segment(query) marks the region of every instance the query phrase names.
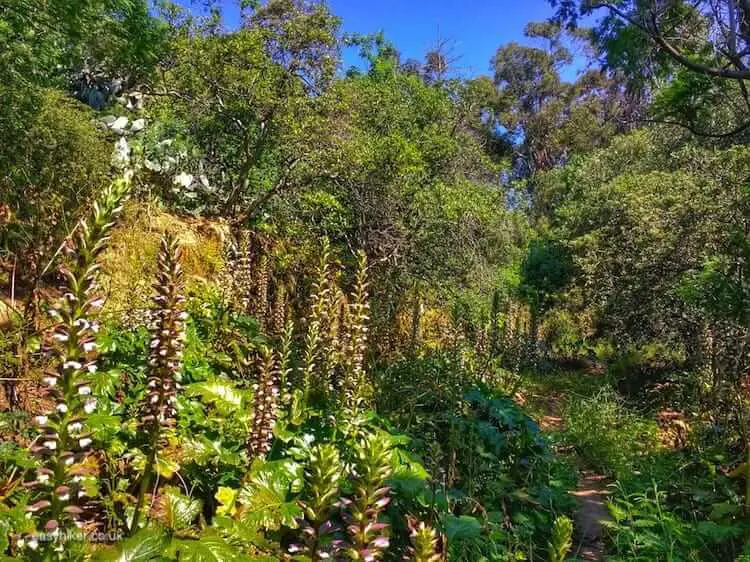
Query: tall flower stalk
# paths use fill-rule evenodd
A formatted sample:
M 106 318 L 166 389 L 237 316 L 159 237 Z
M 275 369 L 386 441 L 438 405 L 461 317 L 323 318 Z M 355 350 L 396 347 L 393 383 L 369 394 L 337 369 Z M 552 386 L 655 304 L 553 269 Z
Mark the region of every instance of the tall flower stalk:
M 273 430 L 276 420 L 279 389 L 277 382 L 278 376 L 276 359 L 272 350 L 267 347 L 263 347 L 261 365 L 257 381 L 253 386 L 254 394 L 251 430 L 248 442 L 248 450 L 251 458 L 264 457 L 270 451 L 273 438 Z
M 84 512 L 81 506 L 85 501 L 86 493 L 83 483 L 86 472 L 84 466 L 92 441 L 90 429 L 87 425 L 87 417 L 96 408 L 96 400 L 92 395 L 90 375 L 96 371 L 97 350 L 95 340 L 99 325 L 95 319 L 104 301 L 97 293 L 98 259 L 109 242 L 109 233 L 121 211 L 121 204 L 129 189 L 129 182 L 127 177 L 111 184 L 94 205 L 90 219 L 81 221 L 71 239 L 66 242 L 65 249 L 71 261 L 60 269 L 65 277 L 62 300 L 52 307 L 50 313 L 55 321 L 46 350 L 56 357 L 56 368 L 45 373 L 43 381 L 56 405 L 54 411 L 34 418 L 40 433 L 31 444 L 31 452 L 41 461 L 34 480 L 26 484 L 42 491 L 41 498 L 27 509 L 37 516 L 48 534 L 55 535 L 81 526 Z
M 279 371 L 279 387 L 281 403 L 285 405 L 289 404 L 292 399 L 292 382 L 290 378 L 292 371 L 291 365 L 292 359 L 292 350 L 294 331 L 294 321 L 289 317 L 284 327 L 280 344 L 278 373 Z
M 564 562 L 570 550 L 572 545 L 573 523 L 567 516 L 558 516 L 553 522 L 551 539 L 548 545 L 549 562 Z
M 385 533 L 389 525 L 379 521 L 379 516 L 390 501 L 389 493 L 390 489 L 384 483 L 391 473 L 391 451 L 388 441 L 376 434 L 370 434 L 361 440 L 356 447 L 356 475 L 353 497 L 342 499 L 343 512 L 342 516 L 346 524 L 346 530 L 350 541 L 344 552 L 347 560 L 358 561 L 373 561 L 380 558 L 389 545 L 389 539 Z
M 317 273 L 317 277 L 312 289 L 312 305 L 304 343 L 303 362 L 301 369 L 301 377 L 305 402 L 309 401 L 310 392 L 314 389 L 324 391 L 320 380 L 321 362 L 321 346 L 328 307 L 329 294 L 331 290 L 329 281 L 331 268 L 330 247 L 328 240 L 324 239 Z
M 309 467 L 305 472 L 305 489 L 309 491 L 304 501 L 300 502 L 305 516 L 301 526 L 303 544 L 291 546 L 290 551 L 294 554 L 303 554 L 312 562 L 335 559 L 341 546 L 341 541 L 335 538 L 334 534 L 338 527 L 332 521 L 338 502 L 341 482 L 343 475 L 342 463 L 335 445 L 325 444 L 316 447 L 312 450 Z
M 408 554 L 404 559 L 410 562 L 440 562 L 443 558 L 440 539 L 435 529 L 425 523 L 414 518 L 410 517 L 407 522 L 410 537 L 411 545 L 408 550 Z
M 241 312 L 248 313 L 252 302 L 254 286 L 253 275 L 253 263 L 250 236 L 249 231 L 244 231 L 240 232 L 238 244 L 231 249 L 232 254 L 232 258 L 230 262 L 231 271 L 229 273 L 231 280 L 231 291 L 235 304 L 238 304 Z
M 344 355 L 345 360 L 344 364 L 343 393 L 344 406 L 349 409 L 356 409 L 367 397 L 367 382 L 365 378 L 364 364 L 367 347 L 367 341 L 369 314 L 367 271 L 367 262 L 365 253 L 361 251 L 358 255 L 358 265 L 355 288 L 347 305 L 346 318 L 346 331 Z
M 287 294 L 285 284 L 279 280 L 276 284 L 274 295 L 274 301 L 272 309 L 270 330 L 275 336 L 283 335 L 287 318 Z
M 154 285 L 152 335 L 150 346 L 149 371 L 143 429 L 148 433 L 148 447 L 146 463 L 140 484 L 130 532 L 137 531 L 145 498 L 155 472 L 159 447 L 165 431 L 175 424 L 175 402 L 181 376 L 182 360 L 187 313 L 183 310 L 185 299 L 182 293 L 184 289 L 183 274 L 180 262 L 181 252 L 176 240 L 166 235 L 162 238 L 158 261 L 157 281 Z
M 256 286 L 256 293 L 253 302 L 254 314 L 262 329 L 266 330 L 268 328 L 269 312 L 269 290 L 271 269 L 269 257 L 264 253 L 259 258 L 257 267 Z

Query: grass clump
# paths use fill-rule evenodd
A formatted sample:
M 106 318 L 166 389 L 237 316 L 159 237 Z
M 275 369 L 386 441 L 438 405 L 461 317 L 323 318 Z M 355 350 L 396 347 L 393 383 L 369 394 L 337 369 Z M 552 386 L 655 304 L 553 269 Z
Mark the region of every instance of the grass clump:
M 660 448 L 657 423 L 641 417 L 627 408 L 622 398 L 611 387 L 603 387 L 592 396 L 580 397 L 571 397 L 563 411 L 563 423 L 566 429 L 566 438 L 590 467 L 611 476 L 618 477 L 636 470 L 649 455 Z

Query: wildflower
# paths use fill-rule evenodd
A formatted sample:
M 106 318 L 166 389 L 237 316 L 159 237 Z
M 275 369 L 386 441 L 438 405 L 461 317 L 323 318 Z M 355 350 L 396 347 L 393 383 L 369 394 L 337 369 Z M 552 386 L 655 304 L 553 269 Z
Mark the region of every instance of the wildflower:
M 87 400 L 84 405 L 84 411 L 87 415 L 88 414 L 92 413 L 96 408 L 97 402 L 96 398 L 92 398 L 92 399 Z
M 263 357 L 257 381 L 254 385 L 253 410 L 251 430 L 248 442 L 249 454 L 254 457 L 266 455 L 270 450 L 273 437 L 273 428 L 275 424 L 277 406 L 276 401 L 278 394 L 276 362 L 273 351 L 265 346 L 262 350 Z
M 157 450 L 161 439 L 163 427 L 172 425 L 175 413 L 175 394 L 178 387 L 177 382 L 180 376 L 182 349 L 184 338 L 184 322 L 188 315 L 180 308 L 185 299 L 181 294 L 183 287 L 183 275 L 180 263 L 181 250 L 175 241 L 165 236 L 162 240 L 158 260 L 158 268 L 156 294 L 153 298 L 154 308 L 154 322 L 152 326 L 152 337 L 150 341 L 149 372 L 147 383 L 148 392 L 145 405 L 146 413 L 143 419 L 143 427 L 149 434 L 149 453 L 137 499 L 131 528 L 137 528 L 148 484 L 155 467 Z

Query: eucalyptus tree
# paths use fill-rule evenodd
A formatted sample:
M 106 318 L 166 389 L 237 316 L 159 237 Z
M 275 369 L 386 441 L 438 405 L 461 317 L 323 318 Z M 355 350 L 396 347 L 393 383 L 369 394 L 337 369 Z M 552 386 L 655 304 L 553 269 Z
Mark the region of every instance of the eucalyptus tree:
M 603 61 L 608 68 L 624 73 L 633 87 L 654 100 L 653 110 L 648 119 L 682 126 L 701 136 L 721 138 L 743 134 L 750 126 L 750 96 L 748 90 L 750 75 L 750 4 L 742 0 L 710 0 L 663 2 L 655 0 L 550 0 L 557 9 L 556 20 L 574 29 L 583 17 L 599 17 L 593 35 Z
M 582 72 L 574 82 L 563 81 L 562 71 L 573 62 L 573 55 L 568 45 L 569 41 L 560 26 L 550 23 L 530 23 L 526 29 L 527 37 L 543 42 L 545 46 L 533 47 L 513 42 L 500 46 L 492 60 L 497 97 L 494 108 L 498 126 L 502 128 L 508 141 L 515 146 L 514 170 L 517 176 L 526 178 L 565 162 L 570 155 L 604 145 L 620 128 L 619 123 L 620 115 L 628 108 L 623 99 L 624 93 L 618 81 L 601 70 L 592 68 Z M 572 37 L 579 42 L 581 37 Z

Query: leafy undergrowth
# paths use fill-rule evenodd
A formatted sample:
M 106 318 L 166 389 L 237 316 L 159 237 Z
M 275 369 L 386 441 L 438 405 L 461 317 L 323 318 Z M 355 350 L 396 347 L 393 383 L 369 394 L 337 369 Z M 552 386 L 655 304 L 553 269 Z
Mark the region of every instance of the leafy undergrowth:
M 543 559 L 547 557 L 553 522 L 560 516 L 571 511 L 573 504 L 568 492 L 575 485 L 575 476 L 569 466 L 553 453 L 550 443 L 535 421 L 507 396 L 493 393 L 485 387 L 472 388 L 458 358 L 449 354 L 436 354 L 397 363 L 377 372 L 376 381 L 390 381 L 389 392 L 384 394 L 378 404 L 380 410 L 399 428 L 412 437 L 412 445 L 437 479 L 444 507 L 451 513 L 450 521 L 461 524 L 460 540 L 450 541 L 450 559 L 470 561 L 482 560 Z
M 701 437 L 698 431 L 693 431 L 685 447 L 679 449 L 666 447 L 660 440 L 659 428 L 647 412 L 638 412 L 609 385 L 606 377 L 592 377 L 582 373 L 567 372 L 548 374 L 527 374 L 524 383 L 524 395 L 531 398 L 529 409 L 541 414 L 548 405 L 532 397 L 558 395 L 562 422 L 556 441 L 561 448 L 570 447 L 574 454 L 570 461 L 582 468 L 598 470 L 612 479 L 608 507 L 612 519 L 602 522 L 606 532 L 607 560 L 619 561 L 738 560 L 746 553 L 744 544 L 750 525 L 743 511 L 742 482 L 728 476 L 726 468 L 730 461 L 720 444 Z
M 99 543 L 88 549 L 97 560 L 151 560 L 161 557 L 183 560 L 275 560 L 290 553 L 298 560 L 308 560 L 310 531 L 326 528 L 329 535 L 319 537 L 316 548 L 330 548 L 346 540 L 345 529 L 362 492 L 388 494 L 380 521 L 388 524 L 389 545 L 385 560 L 399 560 L 410 551 L 409 517 L 421 519 L 443 532 L 452 561 L 545 559 L 555 519 L 573 506 L 567 493 L 573 482 L 572 472 L 554 456 L 535 422 L 507 397 L 470 385 L 470 376 L 452 356 L 432 356 L 391 366 L 376 375 L 393 382 L 394 397 L 382 392 L 381 416 L 366 410 L 355 415 L 331 405 L 303 406 L 294 399 L 280 411 L 271 448 L 265 459 L 248 454 L 246 443 L 252 424 L 253 385 L 233 369 L 232 348 L 222 348 L 222 330 L 244 334 L 243 347 L 259 347 L 266 341 L 252 318 L 224 311 L 216 301 L 190 302 L 181 391 L 177 401 L 177 422 L 161 447 L 156 469 L 160 485 L 148 501 L 147 526 L 127 531 L 135 510 L 138 477 L 147 462 L 148 442 L 139 425 L 139 406 L 147 394 L 149 337 L 148 330 L 122 330 L 111 323 L 99 340 L 106 360 L 93 378 L 93 390 L 100 400 L 98 412 L 90 417 L 92 436 L 102 464 L 92 484 L 97 490 L 96 516 L 102 537 L 127 537 L 110 547 Z M 34 500 L 34 494 L 20 487 L 19 476 L 35 464 L 23 448 L 7 443 L 0 449 L 5 486 L 3 498 L 13 506 L 0 512 L 1 547 L 19 553 L 22 547 L 14 538 L 34 528 L 23 512 Z M 380 483 L 362 480 L 380 469 Z M 66 557 L 74 557 L 76 550 L 66 544 Z M 361 508 L 369 515 L 377 499 Z M 397 410 L 384 406 L 388 401 L 402 405 Z
M 53 303 L 53 323 L 46 346 L 56 359 L 42 379 L 54 410 L 31 419 L 6 420 L 24 429 L 17 442 L 0 448 L 0 551 L 28 560 L 209 561 L 333 560 L 435 560 L 445 556 L 460 562 L 561 558 L 569 547 L 572 473 L 555 455 L 535 422 L 509 398 L 485 386 L 459 350 L 396 362 L 367 376 L 364 359 L 368 308 L 364 257 L 360 259 L 353 290 L 345 294 L 335 263 L 324 246 L 304 323 L 280 323 L 274 314 L 251 315 L 244 298 L 228 298 L 218 288 L 186 300 L 179 242 L 168 235 L 161 240 L 152 308 L 147 320 L 94 316 L 102 301 L 89 296 L 96 288 L 96 257 L 104 246 L 96 240 L 111 224 L 115 203 L 96 207 L 94 227 L 82 230 L 62 301 Z M 241 277 L 241 264 L 231 273 Z

